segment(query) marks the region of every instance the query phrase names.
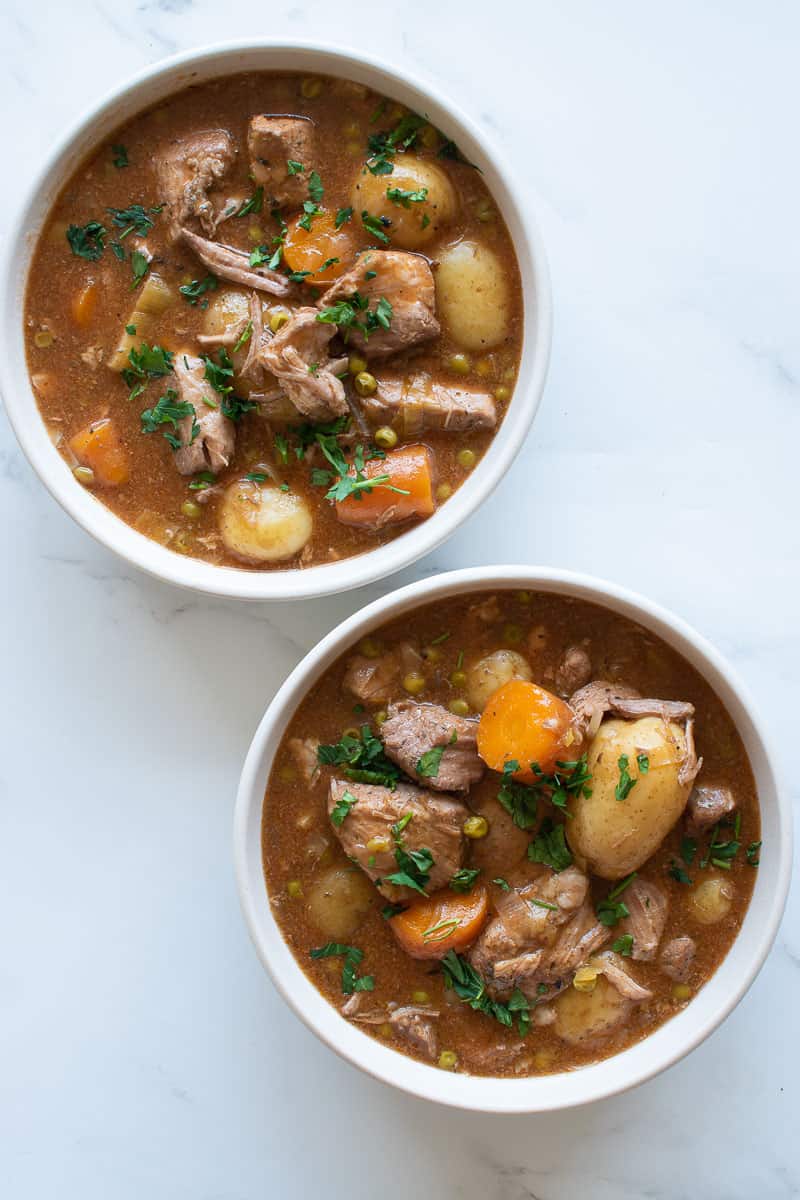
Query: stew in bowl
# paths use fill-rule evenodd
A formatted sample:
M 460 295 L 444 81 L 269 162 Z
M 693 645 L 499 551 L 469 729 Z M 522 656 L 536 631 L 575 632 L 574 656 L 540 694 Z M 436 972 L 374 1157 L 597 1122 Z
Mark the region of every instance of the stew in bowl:
M 524 314 L 520 274 L 509 230 L 481 170 L 425 115 L 355 80 L 302 71 L 252 71 L 194 84 L 145 109 L 102 139 L 62 188 L 42 228 L 29 273 L 24 320 L 30 377 L 46 428 L 80 484 L 137 531 L 180 554 L 216 565 L 262 571 L 327 564 L 374 550 L 446 506 L 488 452 L 511 402 L 521 358 Z
M 760 743 L 711 650 L 672 619 L 606 585 L 576 583 L 571 576 L 517 569 L 460 572 L 405 589 L 337 630 L 285 686 L 255 739 L 240 793 L 236 846 L 245 908 L 260 950 L 286 997 L 337 1048 L 387 1079 L 414 1079 L 413 1091 L 481 1108 L 487 1095 L 509 1100 L 499 1085 L 536 1085 L 526 1095 L 591 1098 L 626 1085 L 643 1061 L 663 1064 L 664 1045 L 689 1049 L 696 1024 L 705 1034 L 732 1006 L 757 969 L 740 940 L 765 851 L 773 864 L 749 937 L 765 954 L 783 901 L 788 861 L 784 847 L 763 841 L 761 793 L 766 795 L 769 836 L 775 836 L 775 791 Z M 562 1085 L 578 1071 L 604 1084 Z M 430 1074 L 460 1078 L 459 1088 L 431 1082 Z M 268 775 L 261 803 L 256 762 Z M 385 1055 L 415 1063 L 392 1069 Z M 518 1091 L 507 1107 L 529 1107 Z

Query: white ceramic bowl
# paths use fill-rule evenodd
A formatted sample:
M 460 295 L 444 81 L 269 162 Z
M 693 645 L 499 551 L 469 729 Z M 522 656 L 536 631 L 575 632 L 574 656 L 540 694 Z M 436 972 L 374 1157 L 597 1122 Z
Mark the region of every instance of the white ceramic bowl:
M 347 50 L 302 43 L 247 42 L 200 49 L 163 61 L 129 80 L 91 109 L 44 161 L 9 235 L 0 274 L 0 385 L 13 428 L 29 461 L 53 496 L 84 529 L 128 561 L 162 579 L 206 593 L 250 599 L 290 599 L 334 593 L 369 583 L 404 567 L 435 548 L 470 515 L 502 479 L 520 449 L 537 410 L 545 380 L 551 340 L 551 297 L 545 255 L 529 202 L 514 185 L 485 134 L 428 83 L 421 84 L 378 61 Z M 171 552 L 124 523 L 79 484 L 51 442 L 38 411 L 26 368 L 22 331 L 25 288 L 32 251 L 53 200 L 81 160 L 124 121 L 185 86 L 232 73 L 277 68 L 345 77 L 365 84 L 422 113 L 455 140 L 469 159 L 479 165 L 510 229 L 521 273 L 525 304 L 523 355 L 517 384 L 508 412 L 487 454 L 463 486 L 432 517 L 387 544 L 364 555 L 302 570 L 250 571 L 209 564 Z
M 681 620 L 642 597 L 607 582 L 550 568 L 516 566 L 471 568 L 420 581 L 377 600 L 342 623 L 302 660 L 279 690 L 258 727 L 242 770 L 235 815 L 234 850 L 241 904 L 256 950 L 281 995 L 308 1027 L 338 1053 L 373 1076 L 413 1094 L 450 1105 L 487 1112 L 535 1112 L 558 1109 L 608 1097 L 644 1081 L 673 1064 L 707 1037 L 733 1009 L 755 978 L 775 938 L 787 894 L 791 867 L 791 811 L 786 792 L 779 791 L 765 737 L 742 685 L 714 648 Z M 342 652 L 384 623 L 429 602 L 472 591 L 507 587 L 561 593 L 599 604 L 646 627 L 684 656 L 712 686 L 730 713 L 743 740 L 754 771 L 761 808 L 763 846 L 753 897 L 738 937 L 718 970 L 690 1004 L 641 1042 L 611 1058 L 569 1073 L 518 1079 L 485 1078 L 450 1073 L 409 1058 L 375 1041 L 341 1016 L 317 990 L 297 964 L 273 916 L 264 880 L 260 836 L 263 795 L 273 758 L 286 727 L 301 700 Z

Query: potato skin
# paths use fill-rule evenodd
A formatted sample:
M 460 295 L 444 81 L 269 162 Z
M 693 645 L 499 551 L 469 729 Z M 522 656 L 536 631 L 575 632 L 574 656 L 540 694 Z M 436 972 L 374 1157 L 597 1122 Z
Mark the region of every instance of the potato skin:
M 336 866 L 324 871 L 315 881 L 309 890 L 307 908 L 309 917 L 322 934 L 331 939 L 338 940 L 349 937 L 357 928 L 375 901 L 375 890 L 362 871 L 348 867 Z
M 289 492 L 281 492 L 277 487 L 243 479 L 233 482 L 225 492 L 219 508 L 218 521 L 223 541 L 230 552 L 244 561 L 253 562 L 279 561 L 291 558 L 303 548 L 311 536 L 313 523 L 309 510 L 302 498 Z
M 490 349 L 501 343 L 508 334 L 509 302 L 508 283 L 500 261 L 492 250 L 481 242 L 465 239 L 441 251 L 434 273 L 435 277 L 438 315 L 452 338 L 463 349 L 477 352 Z
M 732 881 L 719 875 L 715 875 L 698 882 L 689 894 L 686 906 L 691 917 L 700 924 L 709 925 L 716 923 L 724 918 L 730 910 L 735 890 Z
M 471 665 L 467 671 L 467 693 L 470 704 L 475 711 L 482 712 L 491 696 L 502 686 L 514 678 L 530 682 L 533 678 L 531 668 L 526 659 L 518 652 L 506 649 L 500 649 L 485 656 Z
M 635 721 L 605 720 L 588 748 L 588 768 L 591 774 L 591 796 L 580 795 L 571 804 L 573 819 L 566 823 L 567 840 L 573 852 L 585 859 L 591 872 L 610 880 L 620 879 L 641 866 L 656 850 L 682 814 L 691 786 L 678 783 L 678 774 L 685 752 L 685 740 L 682 728 L 674 723 L 665 724 L 660 718 L 648 717 Z M 629 776 L 637 781 L 624 800 L 618 801 L 614 795 L 620 776 L 618 762 L 621 755 L 627 755 Z M 639 752 L 647 755 L 650 767 L 646 774 L 640 774 L 637 759 Z
M 631 1005 L 603 976 L 599 974 L 593 992 L 581 992 L 573 987 L 568 987 L 554 1003 L 556 1016 L 553 1028 L 558 1037 L 570 1044 L 579 1043 L 588 1039 L 600 1037 L 620 1025 L 628 1015 Z
M 352 187 L 351 202 L 357 217 L 365 210 L 371 215 L 388 219 L 391 223 L 388 229 L 392 247 L 413 250 L 421 249 L 451 223 L 457 210 L 457 195 L 445 171 L 434 163 L 407 152 L 393 159 L 393 172 L 389 175 L 374 176 L 365 168 L 357 175 Z M 409 201 L 407 206 L 389 199 L 386 191 L 393 188 L 414 192 L 427 188 L 427 195 L 424 201 Z

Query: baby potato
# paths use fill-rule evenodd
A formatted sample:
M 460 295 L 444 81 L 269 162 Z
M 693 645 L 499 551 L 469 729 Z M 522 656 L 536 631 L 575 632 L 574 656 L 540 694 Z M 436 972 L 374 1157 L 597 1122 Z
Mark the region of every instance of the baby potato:
M 305 545 L 311 536 L 313 525 L 311 514 L 302 498 L 290 492 L 282 492 L 273 484 L 262 484 L 248 480 L 238 480 L 229 486 L 221 502 L 218 519 L 223 542 L 229 551 L 237 557 L 247 562 L 268 562 L 293 558 Z
M 626 1020 L 631 1004 L 600 973 L 592 991 L 580 991 L 574 987 L 568 987 L 554 1003 L 556 1016 L 553 1028 L 557 1035 L 568 1043 L 573 1044 L 606 1034 Z
M 513 679 L 532 681 L 532 670 L 526 659 L 518 652 L 506 649 L 499 649 L 475 662 L 467 669 L 467 694 L 472 708 L 478 712 L 482 712 L 491 696 L 502 686 Z
M 207 335 L 224 335 L 230 327 L 238 325 L 249 318 L 249 306 L 246 292 L 230 288 L 225 288 L 208 294 L 208 306 L 203 317 L 203 332 Z
M 498 345 L 507 336 L 509 313 L 509 287 L 503 268 L 498 258 L 492 250 L 480 242 L 465 239 L 441 251 L 435 273 L 437 311 L 451 337 L 465 350 L 483 351 Z
M 375 892 L 367 878 L 358 868 L 337 866 L 324 871 L 311 886 L 308 896 L 307 909 L 310 919 L 323 935 L 334 940 L 340 940 L 348 937 L 355 931 L 374 902 Z
M 388 219 L 391 223 L 387 230 L 392 246 L 415 251 L 429 243 L 454 218 L 457 208 L 457 197 L 449 178 L 440 166 L 409 153 L 405 153 L 393 159 L 393 172 L 389 175 L 374 175 L 362 168 L 354 181 L 351 193 L 351 203 L 357 217 L 365 210 L 371 215 Z M 401 193 L 419 194 L 425 192 L 424 199 L 413 199 Z
M 652 716 L 634 721 L 605 720 L 588 748 L 588 769 L 591 775 L 591 796 L 580 794 L 571 803 L 573 818 L 566 825 L 567 840 L 573 852 L 587 860 L 589 870 L 605 879 L 619 879 L 641 866 L 656 850 L 683 812 L 691 785 L 680 785 L 677 775 L 685 754 L 685 737 L 681 727 Z M 627 771 L 635 783 L 623 800 L 615 796 L 621 777 L 620 758 L 627 756 Z M 641 771 L 640 755 L 647 759 L 647 771 Z
M 690 916 L 701 924 L 708 925 L 716 923 L 724 918 L 730 910 L 735 890 L 732 881 L 721 876 L 716 875 L 705 879 L 693 887 L 687 898 L 687 905 Z

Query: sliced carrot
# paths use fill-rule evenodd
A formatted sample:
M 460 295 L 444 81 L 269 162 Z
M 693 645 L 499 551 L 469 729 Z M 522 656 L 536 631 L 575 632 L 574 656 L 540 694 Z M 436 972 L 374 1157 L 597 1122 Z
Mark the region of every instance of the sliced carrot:
M 502 771 L 506 762 L 517 761 L 520 769 L 514 773 L 515 779 L 533 784 L 537 777 L 530 765 L 536 763 L 544 773 L 552 773 L 558 760 L 570 757 L 568 750 L 572 728 L 573 713 L 569 706 L 556 696 L 535 684 L 520 680 L 511 680 L 496 691 L 490 698 L 480 720 L 477 735 L 478 753 L 492 770 Z
M 336 229 L 334 213 L 324 210 L 318 214 L 312 216 L 310 222 L 311 228 L 307 230 L 299 224 L 305 218 L 303 213 L 289 221 L 283 248 L 284 260 L 293 272 L 309 272 L 303 282 L 312 285 L 332 282 L 350 268 L 356 248 L 356 243 L 346 224 Z
M 129 480 L 129 464 L 128 457 L 113 423 L 109 418 L 94 423 L 71 438 L 69 444 L 71 450 L 83 465 L 90 467 L 94 473 L 96 482 L 102 486 L 120 486 Z
M 422 959 L 440 959 L 451 950 L 462 951 L 476 939 L 482 928 L 488 913 L 488 896 L 486 888 L 478 884 L 467 894 L 457 894 L 447 889 L 438 892 L 429 897 L 416 900 L 403 912 L 389 919 L 388 923 L 402 949 L 412 957 Z
M 81 326 L 85 326 L 89 324 L 95 312 L 97 300 L 97 286 L 94 280 L 89 280 L 85 285 L 73 298 L 71 306 L 72 315 L 76 323 Z
M 368 493 L 362 489 L 335 504 L 338 519 L 348 525 L 376 528 L 405 521 L 413 517 L 427 517 L 433 513 L 435 506 L 434 502 L 431 454 L 427 447 L 420 445 L 410 445 L 387 454 L 385 458 L 370 461 L 365 465 L 363 473 L 367 478 L 389 476 L 384 484 L 378 484 Z M 392 486 L 400 491 L 391 491 Z

